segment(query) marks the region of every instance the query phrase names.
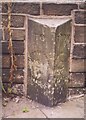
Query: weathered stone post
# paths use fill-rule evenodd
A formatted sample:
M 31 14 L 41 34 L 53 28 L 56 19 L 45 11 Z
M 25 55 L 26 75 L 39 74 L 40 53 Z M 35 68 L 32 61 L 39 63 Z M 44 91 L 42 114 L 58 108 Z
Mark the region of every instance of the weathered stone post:
M 66 83 L 68 82 L 69 62 L 68 60 L 69 58 L 69 54 L 68 47 L 70 39 L 70 18 L 66 17 L 67 18 L 54 18 L 50 17 L 52 18 L 30 18 L 28 22 L 29 26 L 28 31 L 29 36 L 28 41 L 28 53 L 29 51 L 28 60 L 28 67 L 29 71 L 28 80 L 28 94 L 31 98 L 31 99 L 35 100 L 40 103 L 44 104 L 48 106 L 52 106 L 57 105 L 57 103 L 66 101 L 67 93 L 67 87 Z

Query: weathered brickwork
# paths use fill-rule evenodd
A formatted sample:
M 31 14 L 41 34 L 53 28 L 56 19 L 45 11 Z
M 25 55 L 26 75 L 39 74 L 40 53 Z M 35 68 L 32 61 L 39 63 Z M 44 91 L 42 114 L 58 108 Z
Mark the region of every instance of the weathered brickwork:
M 25 41 L 26 37 L 25 28 L 25 17 L 26 16 L 22 15 L 18 14 L 20 15 L 12 15 L 11 28 L 12 32 L 13 48 L 16 59 L 17 72 L 15 69 L 13 77 L 13 82 L 18 83 L 22 83 L 20 84 L 24 83 L 24 76 L 25 60 Z M 11 64 L 11 60 L 8 48 L 9 40 L 8 32 L 7 29 L 3 30 L 2 31 L 0 27 L 1 34 L 0 39 L 0 41 L 2 45 L 2 52 L 0 50 L 0 57 L 2 53 L 2 80 L 2 81 L 8 83 L 9 81 L 9 77 Z M 8 25 L 6 24 L 5 23 L 6 21 L 7 23 L 7 15 L 3 14 L 2 18 L 4 22 L 5 27 L 6 26 Z M 4 39 L 2 34 L 2 33 L 4 33 Z
M 86 41 L 85 36 L 86 22 L 86 18 L 85 13 L 86 15 L 86 10 L 83 10 L 79 9 L 81 10 L 76 10 L 72 11 L 72 20 L 73 18 L 72 25 L 72 32 L 71 47 L 71 51 L 70 66 L 70 84 L 69 82 L 70 87 L 82 87 L 86 86 Z
M 80 26 L 76 25 L 78 26 L 74 26 L 75 31 L 74 34 L 74 39 L 75 43 L 86 43 L 85 34 L 84 34 L 86 31 L 86 26 Z

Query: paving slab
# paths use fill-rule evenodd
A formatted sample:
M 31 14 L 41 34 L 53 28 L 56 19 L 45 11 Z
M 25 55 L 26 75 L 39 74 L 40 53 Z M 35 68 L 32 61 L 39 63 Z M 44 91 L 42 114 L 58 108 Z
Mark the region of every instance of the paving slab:
M 20 99 L 19 103 L 17 103 L 13 101 L 9 101 L 6 107 L 3 108 L 3 114 L 4 118 L 36 118 L 34 117 L 39 118 L 45 118 L 44 114 L 36 107 L 35 106 L 33 101 L 32 103 L 32 101 L 25 98 L 24 99 Z M 27 112 L 24 113 L 23 110 L 25 109 L 29 111 Z
M 45 115 L 49 118 L 84 118 L 84 104 L 83 99 L 78 99 L 71 101 L 67 101 L 67 102 L 60 105 L 56 107 L 51 109 L 47 108 L 48 109 L 45 108 L 40 109 L 42 110 L 44 114 L 47 114 Z
M 38 109 L 34 109 L 36 110 L 29 110 L 31 111 L 27 113 L 29 114 L 25 113 L 22 113 L 22 112 L 16 115 L 17 114 L 15 114 L 11 116 L 6 117 L 9 118 L 46 118 L 42 112 Z M 21 115 L 20 116 L 20 114 L 21 114 Z
M 11 100 L 12 101 L 9 101 L 6 107 L 3 107 L 3 117 L 6 118 L 84 118 L 84 97 L 81 97 L 73 100 L 71 100 L 66 102 L 62 104 L 58 104 L 58 106 L 54 107 L 45 107 L 45 106 L 38 103 L 25 98 L 22 99 L 21 97 L 19 103 L 17 103 Z M 21 111 L 25 108 L 23 107 L 27 107 L 29 111 L 29 112 L 24 113 Z

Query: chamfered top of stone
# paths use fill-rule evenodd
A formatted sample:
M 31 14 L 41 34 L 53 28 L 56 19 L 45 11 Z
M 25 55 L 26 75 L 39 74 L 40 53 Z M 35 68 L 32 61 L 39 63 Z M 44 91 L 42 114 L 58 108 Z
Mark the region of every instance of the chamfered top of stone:
M 69 19 L 71 18 L 67 18 L 63 17 L 65 18 L 30 18 L 30 20 L 32 20 L 40 24 L 45 25 L 49 27 L 55 28 L 71 20 Z

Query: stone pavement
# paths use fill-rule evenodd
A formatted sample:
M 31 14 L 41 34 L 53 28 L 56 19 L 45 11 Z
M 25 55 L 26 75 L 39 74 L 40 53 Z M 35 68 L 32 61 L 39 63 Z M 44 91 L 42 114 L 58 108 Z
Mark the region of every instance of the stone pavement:
M 20 97 L 19 102 L 15 102 L 15 100 L 12 101 L 12 100 L 8 102 L 7 106 L 5 107 L 3 107 L 3 117 L 6 118 L 84 118 L 84 97 L 79 97 L 81 98 L 73 99 L 71 100 L 66 102 L 66 103 L 59 104 L 58 106 L 50 108 L 37 103 L 26 98 L 21 98 Z M 26 107 L 28 110 L 28 112 L 24 113 L 23 114 L 23 109 Z

